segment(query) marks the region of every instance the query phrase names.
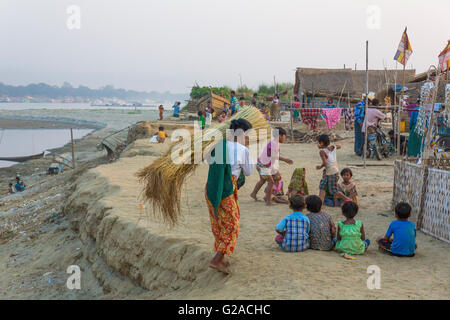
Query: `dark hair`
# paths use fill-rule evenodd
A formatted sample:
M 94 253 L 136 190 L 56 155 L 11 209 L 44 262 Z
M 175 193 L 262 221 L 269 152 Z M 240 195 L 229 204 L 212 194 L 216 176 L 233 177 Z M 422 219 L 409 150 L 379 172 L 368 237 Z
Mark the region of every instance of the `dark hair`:
M 253 97 L 256 97 L 257 95 L 257 93 L 255 93 L 254 92 Z
M 295 195 L 290 198 L 290 205 L 291 209 L 296 210 L 301 210 L 305 208 L 305 200 L 303 196 L 301 195 Z
M 330 145 L 330 141 L 329 136 L 325 134 L 322 134 L 318 136 L 317 140 L 318 142 L 323 144 L 326 148 L 327 147 Z
M 311 195 L 307 197 L 306 198 L 306 206 L 309 211 L 315 213 L 319 213 L 321 209 L 322 205 L 322 201 L 320 197 L 316 195 Z
M 399 202 L 395 207 L 395 212 L 400 219 L 406 219 L 408 218 L 410 214 L 412 209 L 410 205 L 408 203 L 404 202 Z
M 294 101 L 299 101 L 299 98 L 298 97 L 294 97 Z
M 278 136 L 287 135 L 287 133 L 285 129 L 281 127 L 276 127 L 275 129 L 279 130 L 278 131 Z
M 16 176 L 16 179 L 15 177 L 16 181 L 21 179 L 19 178 L 21 177 Z
M 372 104 L 373 106 L 377 106 L 379 104 L 379 100 L 375 98 L 375 99 L 372 100 Z
M 251 123 L 246 120 L 242 118 L 238 118 L 240 119 L 235 119 L 231 121 L 230 129 L 233 130 L 235 130 L 242 129 L 244 132 L 252 128 L 252 127 Z
M 14 185 L 10 182 L 9 185 L 10 186 Z
M 394 130 L 390 130 L 388 133 L 388 135 L 394 135 Z
M 353 175 L 353 174 L 350 168 L 346 168 L 342 169 L 342 170 L 340 174 L 342 176 L 346 173 L 350 173 L 351 178 Z
M 198 116 L 202 116 L 203 114 L 204 113 L 200 110 L 199 112 L 198 110 Z
M 349 219 L 355 217 L 358 212 L 358 208 L 359 209 L 357 204 L 351 201 L 346 201 L 343 205 L 341 209 L 344 216 Z
M 164 129 L 164 127 L 160 126 L 158 130 L 161 131 L 165 130 Z
M 279 95 L 277 94 L 275 94 L 275 97 L 279 99 Z
M 245 99 L 242 95 L 239 100 L 241 101 L 244 100 L 245 102 Z
M 233 90 L 229 93 L 231 94 L 235 94 L 235 91 Z

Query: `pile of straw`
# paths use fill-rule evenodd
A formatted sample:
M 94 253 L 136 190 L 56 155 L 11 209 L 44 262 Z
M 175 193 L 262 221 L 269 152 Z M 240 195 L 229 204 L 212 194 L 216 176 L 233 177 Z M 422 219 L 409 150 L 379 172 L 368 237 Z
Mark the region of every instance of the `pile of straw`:
M 173 143 L 167 153 L 153 162 L 152 164 L 136 173 L 140 182 L 144 184 L 144 189 L 142 195 L 144 201 L 152 204 L 154 215 L 160 214 L 164 221 L 172 226 L 176 224 L 181 213 L 180 198 L 181 200 L 181 189 L 186 178 L 194 172 L 198 164 L 194 164 L 194 137 L 191 133 L 191 152 L 183 154 L 183 157 L 191 157 L 191 164 L 174 164 L 171 158 L 171 153 L 176 143 Z M 262 114 L 257 108 L 250 106 L 246 106 L 228 120 L 213 127 L 221 132 L 224 138 L 232 120 L 242 118 L 250 122 L 255 130 L 263 129 L 267 130 L 267 122 Z M 215 144 L 214 141 L 202 141 L 202 153 L 208 147 L 212 148 Z M 204 131 L 202 135 L 208 135 L 212 128 Z

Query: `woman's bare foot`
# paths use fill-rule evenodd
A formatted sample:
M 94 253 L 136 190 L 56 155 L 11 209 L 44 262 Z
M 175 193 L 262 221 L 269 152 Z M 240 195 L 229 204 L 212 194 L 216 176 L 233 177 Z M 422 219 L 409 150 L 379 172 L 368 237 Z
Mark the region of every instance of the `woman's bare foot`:
M 252 198 L 256 201 L 258 201 L 256 194 L 252 193 L 250 195 L 251 199 Z
M 209 266 L 214 269 L 227 275 L 231 273 L 230 272 L 228 268 L 227 262 L 222 262 L 224 261 L 217 262 L 211 261 Z

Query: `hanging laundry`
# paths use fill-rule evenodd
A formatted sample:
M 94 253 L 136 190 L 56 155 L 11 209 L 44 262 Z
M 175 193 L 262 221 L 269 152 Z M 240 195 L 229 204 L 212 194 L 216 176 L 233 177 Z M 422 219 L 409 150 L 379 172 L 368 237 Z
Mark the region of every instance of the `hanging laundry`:
M 348 132 L 348 130 L 353 130 L 354 128 L 355 113 L 355 109 L 353 108 L 345 108 L 344 110 L 345 128 Z
M 321 113 L 322 109 L 318 108 L 307 108 L 303 109 L 300 109 L 300 113 L 303 121 L 305 124 L 310 125 L 311 130 L 316 130 L 317 126 L 317 121 L 318 117 Z
M 340 108 L 331 108 L 329 109 L 322 109 L 322 112 L 325 117 L 327 129 L 329 130 L 335 127 L 340 120 L 342 112 L 342 109 Z

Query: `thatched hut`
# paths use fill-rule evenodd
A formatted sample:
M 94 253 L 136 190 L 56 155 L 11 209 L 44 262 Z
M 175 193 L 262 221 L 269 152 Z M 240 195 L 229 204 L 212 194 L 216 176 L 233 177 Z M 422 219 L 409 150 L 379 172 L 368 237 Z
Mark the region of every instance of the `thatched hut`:
M 296 68 L 294 92 L 300 97 L 304 105 L 317 107 L 326 103 L 328 98 L 332 98 L 335 103 L 340 99 L 341 101 L 340 106 L 344 108 L 348 96 L 350 96 L 351 103 L 357 102 L 366 91 L 366 70 L 354 70 L 349 68 L 341 69 Z M 395 70 L 369 70 L 369 92 L 377 92 L 393 84 L 401 78 L 402 72 Z M 406 70 L 406 81 L 410 81 L 414 79 L 415 75 L 415 70 Z
M 420 90 L 422 86 L 427 80 L 427 73 L 421 73 L 405 84 L 405 96 L 411 97 L 416 101 L 420 96 Z M 384 88 L 376 93 L 376 98 L 382 101 L 384 97 L 389 96 L 392 102 L 394 102 L 394 96 L 396 96 L 397 104 L 400 97 L 401 99 L 401 92 L 397 92 L 396 95 L 393 86 L 388 86 L 388 88 Z M 446 73 L 441 75 L 437 96 L 436 102 L 444 103 L 445 97 Z M 432 72 L 431 76 L 436 76 Z

